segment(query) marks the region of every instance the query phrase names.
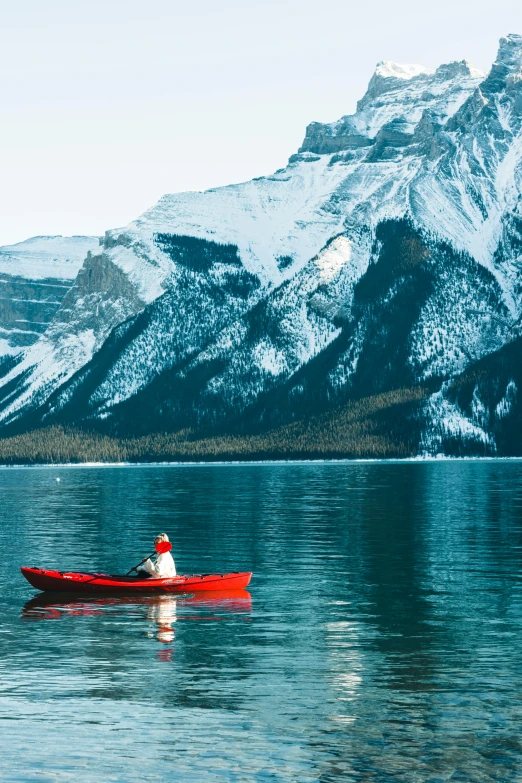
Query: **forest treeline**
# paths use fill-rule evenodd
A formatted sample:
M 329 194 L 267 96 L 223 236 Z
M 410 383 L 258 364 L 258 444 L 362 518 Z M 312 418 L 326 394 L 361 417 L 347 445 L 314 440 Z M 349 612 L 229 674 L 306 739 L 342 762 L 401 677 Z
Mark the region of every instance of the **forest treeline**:
M 287 459 L 358 458 L 403 458 L 415 455 L 418 444 L 418 434 L 414 415 L 415 407 L 425 395 L 424 389 L 418 387 L 401 389 L 346 403 L 321 415 L 260 434 L 202 437 L 192 430 L 185 430 L 174 433 L 155 433 L 135 438 L 118 438 L 96 432 L 58 426 L 51 426 L 0 439 L 0 464 L 46 464 L 104 462 L 108 463 L 129 462 L 196 461 Z

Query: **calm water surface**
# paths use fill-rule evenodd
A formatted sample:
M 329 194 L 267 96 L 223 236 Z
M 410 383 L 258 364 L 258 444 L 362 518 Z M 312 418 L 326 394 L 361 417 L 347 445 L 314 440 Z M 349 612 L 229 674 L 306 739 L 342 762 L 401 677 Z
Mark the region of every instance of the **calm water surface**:
M 1 511 L 0 536 L 0 781 L 322 781 L 430 781 L 521 781 L 522 775 L 522 462 L 475 462 L 8 469 L 0 470 Z M 18 564 L 124 572 L 151 549 L 151 537 L 165 530 L 171 535 L 179 573 L 254 570 L 249 594 L 199 601 L 192 596 L 137 599 L 31 602 L 35 592 L 16 571 Z

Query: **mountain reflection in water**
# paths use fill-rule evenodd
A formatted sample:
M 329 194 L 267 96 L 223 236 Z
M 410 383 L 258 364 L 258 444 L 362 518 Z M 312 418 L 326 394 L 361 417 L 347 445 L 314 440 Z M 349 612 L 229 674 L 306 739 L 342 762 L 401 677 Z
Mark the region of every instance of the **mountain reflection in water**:
M 363 463 L 58 469 L 29 469 L 0 470 L 1 505 L 0 546 L 5 566 L 0 573 L 0 780 L 142 781 L 148 769 L 161 781 L 262 781 L 409 783 L 519 781 L 522 776 L 520 673 L 522 669 L 522 462 Z M 231 596 L 209 595 L 70 598 L 39 596 L 10 568 L 14 556 L 29 565 L 124 573 L 162 530 L 169 533 L 180 573 L 253 570 L 249 593 Z

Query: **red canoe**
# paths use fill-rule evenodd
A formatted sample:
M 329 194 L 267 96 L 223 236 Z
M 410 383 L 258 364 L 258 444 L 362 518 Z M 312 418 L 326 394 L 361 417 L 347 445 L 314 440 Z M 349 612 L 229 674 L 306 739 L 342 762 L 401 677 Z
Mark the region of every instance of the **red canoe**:
M 220 591 L 247 587 L 251 580 L 252 572 L 240 572 L 224 574 L 196 575 L 144 579 L 140 577 L 111 575 L 99 573 L 64 572 L 46 569 L 22 567 L 21 572 L 31 585 L 42 591 L 86 593 L 106 593 L 110 592 L 139 593 L 177 593 L 209 591 Z

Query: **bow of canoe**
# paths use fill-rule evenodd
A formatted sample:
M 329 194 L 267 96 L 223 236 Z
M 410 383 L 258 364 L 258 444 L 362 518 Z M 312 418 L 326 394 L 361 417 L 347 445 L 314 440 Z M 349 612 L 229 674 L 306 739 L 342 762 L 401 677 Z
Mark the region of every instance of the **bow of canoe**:
M 150 593 L 159 592 L 176 593 L 210 591 L 219 591 L 246 588 L 252 577 L 252 572 L 238 572 L 222 574 L 186 575 L 164 578 L 143 578 L 97 573 L 67 572 L 47 569 L 22 567 L 21 571 L 23 575 L 32 586 L 41 591 L 88 593 L 115 592 L 136 593 Z

